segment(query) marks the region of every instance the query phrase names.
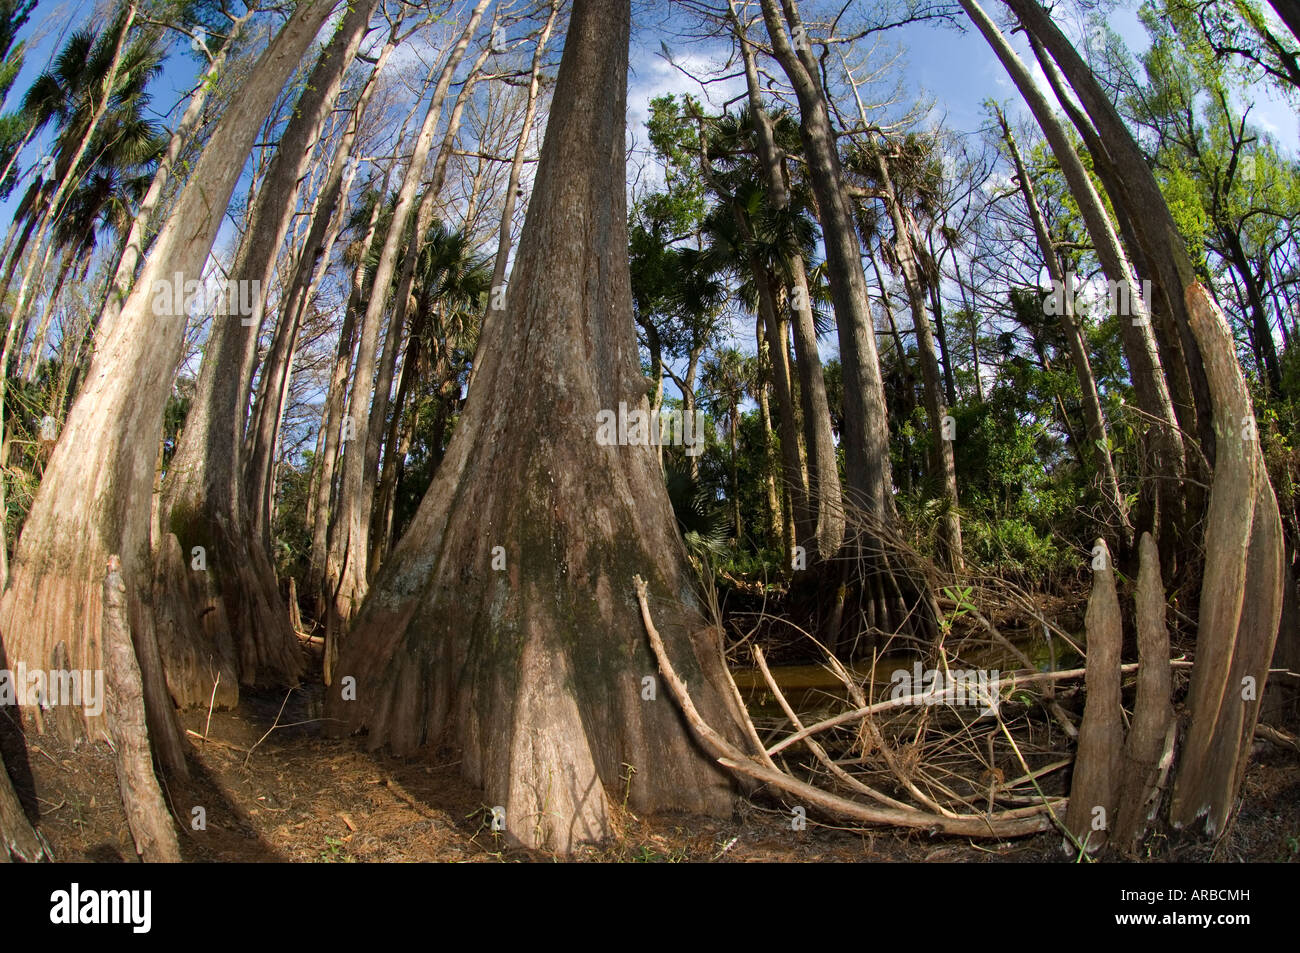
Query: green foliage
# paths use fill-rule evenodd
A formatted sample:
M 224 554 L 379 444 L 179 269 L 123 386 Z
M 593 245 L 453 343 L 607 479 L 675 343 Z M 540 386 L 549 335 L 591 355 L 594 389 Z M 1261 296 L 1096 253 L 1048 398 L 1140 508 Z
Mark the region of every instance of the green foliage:
M 302 467 L 282 467 L 277 482 L 278 503 L 275 515 L 274 535 L 276 550 L 274 554 L 278 576 L 305 579 L 309 571 L 313 529 L 306 519 L 312 485 L 311 481 L 313 454 L 305 454 Z

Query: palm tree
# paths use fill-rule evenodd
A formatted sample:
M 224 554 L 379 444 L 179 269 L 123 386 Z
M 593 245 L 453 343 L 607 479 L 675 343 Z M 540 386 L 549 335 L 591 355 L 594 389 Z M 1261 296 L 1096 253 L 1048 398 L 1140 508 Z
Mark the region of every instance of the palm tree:
M 131 42 L 130 34 L 138 9 L 132 1 L 98 35 L 86 29 L 73 34 L 54 60 L 53 67 L 40 75 L 23 99 L 23 112 L 28 116 L 33 136 L 51 125 L 57 130 L 46 161 L 41 162 L 42 175 L 31 183 L 14 222 L 24 221 L 23 239 L 12 254 L 1 288 L 7 289 L 17 259 L 35 231 L 34 247 L 28 256 L 10 313 L 9 337 L 26 317 L 41 269 L 51 256 L 41 248 L 71 195 L 99 165 L 125 162 L 128 155 L 139 161 L 141 143 L 151 143 L 157 133 L 140 119 L 140 111 L 147 102 L 147 87 L 161 69 L 162 52 L 157 32 L 150 32 Z
M 25 43 L 14 44 L 15 37 L 29 19 L 37 0 L 0 0 L 0 105 L 6 99 L 24 64 Z M 0 116 L 0 162 L 5 167 L 0 174 L 0 195 L 6 195 L 11 184 L 9 178 L 14 160 L 28 140 L 28 124 L 20 113 L 11 113 Z
M 54 223 L 50 245 L 61 257 L 59 272 L 49 295 L 23 371 L 25 380 L 33 380 L 44 352 L 50 320 L 69 272 L 78 262 L 86 266 L 105 235 L 111 235 L 118 247 L 125 240 L 133 222 L 135 213 L 148 188 L 166 140 L 155 124 L 143 118 L 142 113 L 148 103 L 148 96 L 141 96 L 122 108 L 106 125 L 97 138 L 107 142 L 91 144 L 96 160 L 81 182 L 68 196 Z M 24 329 L 16 339 L 17 350 L 21 350 L 27 334 Z

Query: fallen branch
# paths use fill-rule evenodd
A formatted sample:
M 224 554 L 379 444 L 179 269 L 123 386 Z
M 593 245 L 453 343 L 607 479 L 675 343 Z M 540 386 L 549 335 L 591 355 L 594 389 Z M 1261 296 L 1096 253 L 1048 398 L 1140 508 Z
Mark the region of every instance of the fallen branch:
M 935 831 L 952 835 L 1001 838 L 1026 835 L 1049 829 L 1051 821 L 1044 813 L 1052 809 L 1049 803 L 1023 817 L 1003 814 L 945 817 L 916 809 L 871 806 L 835 795 L 767 766 L 732 745 L 703 720 L 690 697 L 686 687 L 672 666 L 651 615 L 645 583 L 638 574 L 633 579 L 645 628 L 663 676 L 679 705 L 688 724 L 700 742 L 721 765 L 739 774 L 768 784 L 832 814 L 862 823 L 894 826 Z
M 186 729 L 185 734 L 201 741 L 204 745 L 208 744 L 232 750 L 241 753 L 247 754 L 249 749 L 199 733 L 191 729 Z
M 1278 746 L 1300 752 L 1300 742 L 1297 738 L 1271 726 L 1262 723 L 1256 725 L 1255 735 Z

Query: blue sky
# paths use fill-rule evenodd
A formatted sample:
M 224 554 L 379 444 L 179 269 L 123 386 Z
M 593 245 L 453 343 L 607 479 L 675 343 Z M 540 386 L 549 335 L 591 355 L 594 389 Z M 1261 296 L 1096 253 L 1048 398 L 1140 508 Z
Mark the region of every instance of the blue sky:
M 895 66 L 901 73 L 905 89 L 934 103 L 926 122 L 939 123 L 956 132 L 975 134 L 989 122 L 983 103 L 991 98 L 1001 103 L 1010 116 L 1029 116 L 1006 72 L 982 36 L 971 27 L 963 32 L 950 26 L 920 24 L 899 29 L 890 35 L 889 45 L 903 51 Z M 711 85 L 706 90 L 668 62 L 661 52 L 661 43 L 667 44 L 675 62 L 700 76 L 719 70 L 729 53 L 725 43 L 689 44 L 676 35 L 679 24 L 671 19 L 661 24 L 646 23 L 643 16 L 633 41 L 629 95 L 629 131 L 638 145 L 645 147 L 644 123 L 650 98 L 669 92 L 706 96 L 716 107 L 744 90 L 743 78 Z M 1300 143 L 1300 117 L 1272 88 L 1261 84 L 1252 91 L 1250 121 L 1279 140 L 1281 147 L 1294 153 Z M 1136 55 L 1147 48 L 1147 34 L 1136 15 L 1136 1 L 1112 12 L 1107 21 Z M 748 354 L 754 349 L 751 319 L 743 317 L 733 326 L 733 344 Z M 1023 37 L 1012 36 L 1012 43 L 1031 66 L 1038 84 L 1054 99 Z M 822 340 L 823 358 L 835 357 L 836 343 L 833 335 Z M 1062 19 L 1063 27 L 1079 42 L 1081 25 Z M 996 11 L 1001 5 L 987 2 L 986 9 Z M 879 55 L 886 58 L 894 51 L 881 48 Z M 770 63 L 771 72 L 780 76 L 779 67 Z
M 934 101 L 928 121 L 940 122 L 957 132 L 974 133 L 986 123 L 984 101 L 993 97 L 1014 114 L 1023 110 L 1012 84 L 981 36 L 971 28 L 963 32 L 949 26 L 922 24 L 896 30 L 877 54 L 887 62 L 897 49 L 903 51 L 893 65 L 907 93 Z M 628 129 L 632 142 L 645 147 L 644 123 L 650 98 L 667 92 L 700 94 L 716 106 L 744 92 L 743 80 L 737 77 L 703 88 L 684 71 L 667 62 L 660 49 L 666 44 L 678 64 L 695 75 L 705 75 L 727 61 L 729 43 L 683 37 L 691 25 L 675 6 L 663 0 L 639 0 L 634 5 L 634 34 L 630 60 Z M 41 0 L 31 21 L 19 36 L 31 42 L 25 66 L 7 104 L 12 109 L 25 88 L 46 64 L 71 27 L 83 25 L 96 9 L 72 0 Z M 1252 91 L 1252 121 L 1278 139 L 1284 149 L 1295 150 L 1300 139 L 1300 123 L 1295 111 L 1267 86 Z M 171 55 L 154 94 L 153 107 L 161 114 L 182 105 L 197 72 L 198 60 L 187 51 Z M 1107 20 L 1136 53 L 1146 46 L 1145 33 L 1131 4 L 1113 11 Z M 424 39 L 399 52 L 389 69 L 428 60 L 432 44 Z M 752 327 L 743 319 L 735 329 L 735 344 L 746 350 L 752 349 Z M 0 219 L 6 221 L 22 190 L 18 190 L 0 206 Z M 1079 25 L 1066 18 L 1064 28 L 1078 37 Z M 1025 43 L 1016 36 L 1012 41 L 1031 63 Z M 24 157 L 24 166 L 35 162 L 40 155 L 34 150 Z M 218 249 L 229 239 L 229 229 L 223 229 Z M 833 335 L 823 345 L 828 352 L 834 351 Z M 236 199 L 244 194 L 246 182 L 236 188 Z M 655 178 L 653 168 L 641 173 Z M 779 75 L 779 68 L 769 63 L 772 72 Z M 100 14 L 109 7 L 101 0 Z
M 918 25 L 897 30 L 890 41 L 906 50 L 898 64 L 907 88 L 928 94 L 936 103 L 932 116 L 957 131 L 974 132 L 984 123 L 983 101 L 991 97 L 1018 108 L 1011 83 L 981 37 L 972 30 L 962 33 L 950 27 Z M 675 7 L 662 0 L 635 4 L 629 99 L 629 131 L 644 143 L 643 124 L 649 99 L 665 92 L 703 92 L 695 82 L 665 61 L 660 52 L 661 43 L 667 43 L 679 63 L 693 70 L 703 70 L 726 59 L 726 51 L 721 43 L 683 40 L 678 32 L 687 26 Z M 44 66 L 71 25 L 81 25 L 94 14 L 96 7 L 70 0 L 41 0 L 19 39 L 33 40 L 24 68 L 6 105 L 12 109 L 28 84 Z M 1295 149 L 1300 139 L 1300 122 L 1295 111 L 1268 87 L 1259 88 L 1250 117 L 1265 130 L 1276 136 L 1285 148 Z M 153 107 L 162 113 L 182 101 L 197 68 L 194 56 L 172 55 L 155 94 Z M 1145 34 L 1130 4 L 1113 12 L 1108 20 L 1136 52 L 1145 46 Z M 717 104 L 744 90 L 740 79 L 710 87 L 711 98 Z M 1013 41 L 1026 54 L 1024 44 L 1018 37 Z M 0 215 L 8 211 L 9 203 L 0 206 Z M 1078 26 L 1066 21 L 1067 30 Z M 653 16 L 662 8 L 663 18 Z
M 876 54 L 886 63 L 900 50 L 892 67 L 906 94 L 934 102 L 927 120 L 961 133 L 976 133 L 987 123 L 984 101 L 995 98 L 1012 116 L 1025 111 L 1014 88 L 983 38 L 973 30 L 926 24 L 896 30 Z M 649 99 L 667 92 L 696 94 L 717 107 L 744 92 L 744 79 L 734 77 L 704 89 L 685 72 L 703 76 L 724 63 L 729 55 L 730 43 L 686 38 L 691 26 L 677 6 L 664 0 L 635 0 L 630 62 L 628 128 L 630 141 L 644 149 Z M 13 109 L 24 91 L 73 28 L 84 25 L 98 12 L 101 23 L 111 6 L 104 0 L 93 6 L 73 0 L 40 0 L 32 19 L 19 36 L 29 42 L 26 63 L 5 106 Z M 1268 86 L 1251 90 L 1251 121 L 1278 139 L 1283 149 L 1294 152 L 1300 142 L 1300 121 L 1295 110 Z M 182 46 L 168 60 L 153 95 L 153 107 L 163 122 L 167 112 L 181 110 L 200 67 L 197 58 Z M 425 69 L 442 46 L 428 37 L 411 42 L 394 56 L 388 69 Z M 1130 3 L 1111 12 L 1107 20 L 1135 53 L 1146 47 L 1146 35 Z M 754 350 L 752 317 L 737 316 L 730 334 L 732 344 L 748 354 Z M 634 153 L 631 177 L 639 174 L 653 181 L 659 174 Z M 17 189 L 0 207 L 0 223 L 6 223 L 23 190 Z M 836 356 L 836 337 L 832 333 L 820 341 L 824 359 Z M 233 231 L 227 222 L 216 244 L 219 255 L 233 239 Z M 33 148 L 23 158 L 24 168 L 38 161 L 41 153 Z M 1031 64 L 1025 41 L 1013 36 L 1012 42 Z M 1079 25 L 1066 19 L 1062 25 L 1079 41 Z M 666 44 L 682 71 L 666 60 L 660 49 Z M 242 198 L 248 187 L 246 179 L 236 187 L 235 199 Z M 987 6 L 996 18 L 1001 5 L 991 1 Z M 778 66 L 768 63 L 771 73 L 780 75 Z M 448 22 L 443 30 L 456 29 Z
M 974 132 L 985 122 L 983 102 L 991 97 L 1019 109 L 1014 88 L 983 38 L 971 28 L 962 33 L 951 27 L 924 24 L 901 28 L 891 35 L 893 42 L 905 50 L 899 65 L 909 88 L 929 94 L 935 101 L 937 116 L 955 131 Z M 629 126 L 645 121 L 647 100 L 666 91 L 701 93 L 700 87 L 664 61 L 660 53 L 660 42 L 666 42 L 676 59 L 685 64 L 720 64 L 727 52 L 719 45 L 689 45 L 673 34 L 674 20 L 661 24 L 641 22 L 634 39 L 629 101 Z M 1300 121 L 1295 110 L 1270 88 L 1262 85 L 1257 89 L 1250 118 L 1293 151 L 1300 142 Z M 1136 2 L 1114 11 L 1107 20 L 1136 54 L 1147 47 L 1146 34 L 1135 13 Z M 1023 57 L 1032 62 L 1026 43 L 1017 35 L 1012 41 Z M 740 80 L 723 87 L 732 95 L 744 88 Z M 1073 34 L 1077 28 L 1067 18 L 1062 24 Z M 715 86 L 714 100 L 719 103 L 728 96 L 717 95 Z M 990 11 L 999 6 L 990 2 Z

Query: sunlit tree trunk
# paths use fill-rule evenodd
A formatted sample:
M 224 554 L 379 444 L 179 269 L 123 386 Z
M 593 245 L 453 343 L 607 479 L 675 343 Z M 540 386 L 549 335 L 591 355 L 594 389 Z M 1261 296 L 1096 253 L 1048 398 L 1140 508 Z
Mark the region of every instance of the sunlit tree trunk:
M 64 426 L 18 542 L 10 586 L 0 601 L 0 626 L 11 661 L 42 669 L 55 668 L 56 651 L 64 658 L 63 668 L 102 669 L 100 635 L 104 570 L 110 555 L 120 554 L 128 595 L 131 629 L 143 679 L 151 736 L 160 761 L 170 771 L 185 771 L 180 738 L 165 685 L 153 627 L 151 582 L 150 511 L 156 449 L 162 436 L 163 411 L 183 344 L 184 315 L 158 297 L 155 282 L 173 283 L 175 274 L 197 280 L 219 229 L 223 214 L 264 118 L 335 6 L 328 0 L 300 4 L 261 57 L 221 119 L 165 223 L 119 316 L 100 340 L 86 380 Z M 87 716 L 87 728 L 100 729 L 99 719 Z
M 649 412 L 634 330 L 627 247 L 625 123 L 630 3 L 575 0 L 531 206 L 503 313 L 488 326 L 479 375 L 436 476 L 415 518 L 374 583 L 340 659 L 327 710 L 347 728 L 367 728 L 367 744 L 404 754 L 448 739 L 459 745 L 464 773 L 501 812 L 506 830 L 515 841 L 565 852 L 611 834 L 613 804 L 625 802 L 636 811 L 731 812 L 730 784 L 696 745 L 665 691 L 643 701 L 643 680 L 656 671 L 632 589 L 632 576 L 648 573 L 659 627 L 671 633 L 668 651 L 687 668 L 718 723 L 735 726 L 736 708 L 725 684 L 719 634 L 696 615 L 689 564 L 650 442 L 598 443 L 598 412 L 625 404 Z
M 774 450 L 776 439 L 773 428 L 768 393 L 768 386 L 771 373 L 765 350 L 765 323 L 760 315 L 756 322 L 756 339 L 758 355 L 756 362 L 756 378 L 753 384 L 753 395 L 759 405 L 764 438 L 764 479 L 769 517 L 769 537 L 773 545 L 783 545 L 783 551 L 790 552 L 795 543 L 793 531 L 787 536 L 785 532 L 785 522 L 774 472 L 778 455 Z
M 360 324 L 359 343 L 349 415 L 355 436 L 344 449 L 337 507 L 333 517 L 335 527 L 331 532 L 326 566 L 330 597 L 327 603 L 326 655 L 330 659 L 337 657 L 338 641 L 368 588 L 370 508 L 364 496 L 370 443 L 367 399 L 379 364 L 378 346 L 390 288 L 404 245 L 408 220 L 412 216 L 444 102 L 455 73 L 491 0 L 479 0 L 445 61 L 414 146 L 379 257 L 369 301 Z
M 190 411 L 162 490 L 162 531 L 175 534 L 184 552 L 203 545 L 207 564 L 194 609 L 209 642 L 235 646 L 241 683 L 294 684 L 303 663 L 267 550 L 253 533 L 244 485 L 243 451 L 246 398 L 242 375 L 249 339 L 261 325 L 278 249 L 282 246 L 298 201 L 299 189 L 325 121 L 339 93 L 343 77 L 367 31 L 377 0 L 360 0 L 346 15 L 310 72 L 249 212 L 245 233 L 229 277 L 234 284 L 225 313 L 214 315 Z M 210 683 L 183 688 L 175 674 L 170 679 L 174 691 L 188 700 L 206 701 Z M 250 290 L 251 313 L 244 313 L 245 289 Z

